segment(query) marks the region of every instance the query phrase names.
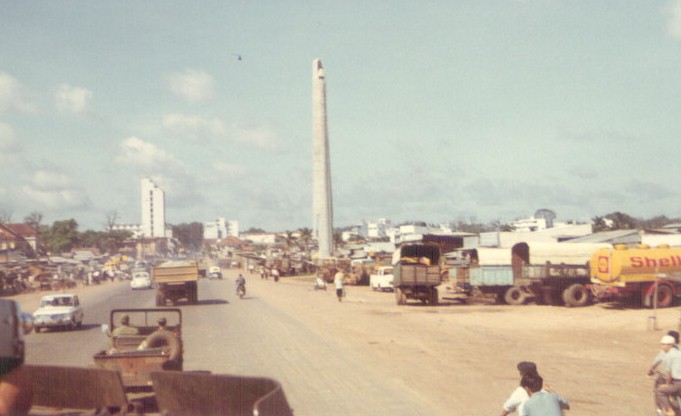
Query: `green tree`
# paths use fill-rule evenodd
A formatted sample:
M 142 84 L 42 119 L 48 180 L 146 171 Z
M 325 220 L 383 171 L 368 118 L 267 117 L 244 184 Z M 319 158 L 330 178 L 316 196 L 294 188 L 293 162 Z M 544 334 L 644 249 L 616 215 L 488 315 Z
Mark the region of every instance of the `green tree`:
M 613 221 L 612 230 L 621 230 L 634 229 L 638 228 L 638 221 L 634 218 L 626 214 L 619 212 L 616 212 L 606 215 L 607 218 Z
M 306 227 L 304 228 L 299 229 L 300 235 L 300 241 L 302 242 L 304 251 L 307 254 L 309 254 L 309 246 L 313 236 L 312 230 Z
M 597 217 L 592 218 L 592 231 L 595 232 L 599 232 L 606 231 L 610 229 L 607 224 L 604 217 L 600 216 L 595 216 Z
M 61 253 L 71 251 L 77 244 L 79 239 L 78 228 L 78 223 L 73 219 L 69 219 L 69 220 L 55 221 L 51 227 L 47 231 L 44 243 L 48 250 L 53 253 Z
M 203 224 L 198 222 L 193 222 L 188 224 L 186 223 L 172 226 L 173 236 L 178 239 L 185 248 L 192 251 L 200 251 L 203 245 L 204 233 Z
M 25 224 L 29 226 L 35 230 L 38 231 L 40 230 L 41 223 L 43 219 L 43 214 L 39 212 L 33 211 L 35 212 L 32 212 L 23 219 L 24 223 Z
M 336 249 L 340 248 L 341 247 L 343 243 L 342 232 L 338 230 L 335 230 L 333 234 L 333 244 Z
M 297 240 L 297 238 L 295 237 L 293 232 L 287 230 L 285 233 L 284 240 L 285 246 L 286 244 L 286 249 L 287 253 L 290 252 L 292 246 L 294 246 Z

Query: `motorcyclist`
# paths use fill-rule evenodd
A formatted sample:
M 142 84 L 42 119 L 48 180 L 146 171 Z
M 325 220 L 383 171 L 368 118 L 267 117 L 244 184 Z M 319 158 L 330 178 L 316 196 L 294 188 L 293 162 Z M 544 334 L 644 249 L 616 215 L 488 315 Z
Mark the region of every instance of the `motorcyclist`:
M 242 286 L 243 288 L 244 294 L 246 289 L 245 286 L 246 282 L 244 277 L 241 275 L 243 274 L 239 274 L 238 278 L 236 280 L 237 293 Z

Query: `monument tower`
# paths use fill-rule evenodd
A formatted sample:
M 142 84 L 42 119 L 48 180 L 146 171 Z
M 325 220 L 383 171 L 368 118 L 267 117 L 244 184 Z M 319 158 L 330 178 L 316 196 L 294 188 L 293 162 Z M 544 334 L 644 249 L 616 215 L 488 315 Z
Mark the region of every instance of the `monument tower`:
M 313 130 L 313 235 L 317 240 L 319 245 L 319 259 L 332 258 L 333 250 L 333 216 L 328 135 L 326 103 L 326 92 L 324 70 L 320 59 L 314 59 L 313 64 L 313 77 L 312 82 L 313 98 L 312 102 L 313 112 L 312 116 Z

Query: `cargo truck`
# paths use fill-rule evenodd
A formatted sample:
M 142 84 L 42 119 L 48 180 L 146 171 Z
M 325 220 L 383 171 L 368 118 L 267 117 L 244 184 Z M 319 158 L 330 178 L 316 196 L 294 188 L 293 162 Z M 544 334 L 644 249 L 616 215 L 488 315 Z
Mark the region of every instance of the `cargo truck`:
M 613 247 L 609 244 L 588 243 L 518 242 L 511 248 L 492 248 L 482 247 L 459 250 L 460 254 L 463 258 L 460 265 L 450 270 L 450 278 L 456 281 L 456 287 L 465 294 L 471 295 L 474 288 L 485 294 L 495 294 L 498 302 L 513 305 L 521 305 L 532 299 L 539 304 L 564 305 L 570 307 L 586 306 L 592 301 L 590 286 L 589 263 L 592 254 L 599 249 Z
M 393 254 L 393 262 L 394 287 L 397 305 L 403 305 L 407 303 L 407 299 L 414 299 L 433 305 L 437 305 L 439 301 L 438 287 L 441 283 L 441 250 L 437 244 L 404 244 Z
M 616 297 L 624 300 L 629 299 L 640 299 L 643 305 L 647 307 L 671 307 L 675 297 L 681 296 L 681 248 L 671 248 L 663 243 L 655 248 L 643 244 L 634 248 L 629 248 L 625 245 L 617 245 L 613 248 L 599 250 L 593 254 L 590 262 L 592 291 L 598 298 Z
M 184 300 L 190 304 L 198 304 L 198 288 L 199 270 L 197 262 L 193 261 L 168 261 L 152 267 L 152 278 L 157 288 L 156 299 L 156 306 L 165 306 L 169 301 L 172 305 L 176 305 L 180 300 Z

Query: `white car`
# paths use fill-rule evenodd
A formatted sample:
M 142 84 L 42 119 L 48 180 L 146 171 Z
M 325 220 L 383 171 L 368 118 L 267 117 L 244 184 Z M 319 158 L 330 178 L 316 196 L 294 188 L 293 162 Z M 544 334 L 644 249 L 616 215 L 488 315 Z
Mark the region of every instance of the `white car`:
M 152 281 L 148 272 L 134 272 L 130 284 L 132 289 L 148 289 L 152 288 Z
M 378 268 L 375 272 L 370 275 L 370 286 L 372 290 L 384 291 L 385 290 L 394 291 L 394 283 L 393 266 L 383 266 Z
M 69 294 L 56 294 L 52 295 L 47 295 L 42 297 L 40 307 L 33 313 L 34 329 L 37 334 L 44 328 L 57 328 L 70 329 L 81 328 L 84 316 L 84 311 L 77 295 Z

